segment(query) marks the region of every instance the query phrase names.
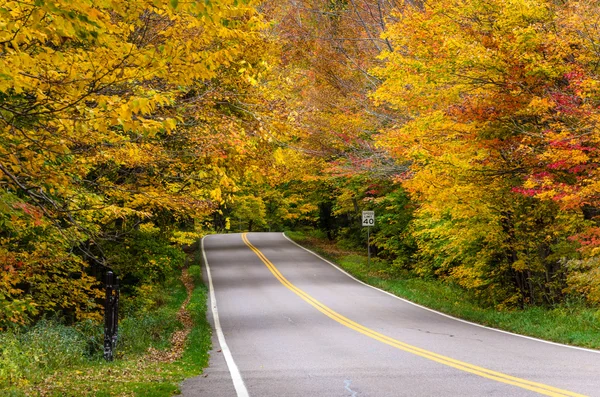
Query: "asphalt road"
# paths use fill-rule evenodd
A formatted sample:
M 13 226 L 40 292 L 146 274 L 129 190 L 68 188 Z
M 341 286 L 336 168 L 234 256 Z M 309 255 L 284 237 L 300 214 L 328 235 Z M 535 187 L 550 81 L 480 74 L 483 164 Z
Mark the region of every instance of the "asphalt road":
M 564 396 L 600 396 L 600 352 L 557 345 L 469 324 L 420 307 L 360 283 L 330 264 L 291 242 L 279 233 L 209 235 L 203 242 L 206 260 L 205 277 L 213 293 L 209 309 L 214 331 L 210 365 L 202 376 L 186 380 L 182 386 L 183 395 L 215 397 L 228 396 L 278 397 L 297 396 Z

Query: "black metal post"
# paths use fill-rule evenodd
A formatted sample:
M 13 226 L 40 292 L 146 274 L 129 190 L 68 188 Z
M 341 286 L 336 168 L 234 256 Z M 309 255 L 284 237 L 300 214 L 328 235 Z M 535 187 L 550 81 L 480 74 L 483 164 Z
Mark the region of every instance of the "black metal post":
M 118 335 L 118 312 L 119 290 L 118 278 L 112 271 L 108 271 L 105 278 L 106 288 L 105 315 L 104 336 L 104 359 L 111 362 L 114 358 Z

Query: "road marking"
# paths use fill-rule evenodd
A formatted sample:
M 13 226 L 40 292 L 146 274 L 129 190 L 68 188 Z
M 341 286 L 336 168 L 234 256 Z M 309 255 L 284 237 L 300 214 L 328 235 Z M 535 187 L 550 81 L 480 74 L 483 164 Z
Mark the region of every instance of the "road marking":
M 466 372 L 503 383 L 515 386 L 544 395 L 555 397 L 569 396 L 574 397 L 583 397 L 584 395 L 508 375 L 464 362 L 404 343 L 373 330 L 353 321 L 331 309 L 291 283 L 284 277 L 270 260 L 248 240 L 246 232 L 241 236 L 245 243 L 261 260 L 276 278 L 287 288 L 328 317 L 345 326 L 378 341 L 393 347 L 442 364 Z
M 218 340 L 227 365 L 236 391 L 237 397 L 250 397 L 239 370 L 234 360 L 230 350 L 226 342 L 224 334 L 221 327 L 218 312 L 216 299 L 209 265 L 204 247 L 204 237 L 201 241 L 201 249 L 207 274 L 209 285 L 209 292 L 215 329 L 217 333 Z
M 344 382 L 345 390 L 346 390 L 351 393 L 351 397 L 356 397 L 358 396 L 358 392 L 351 389 L 350 387 L 352 382 L 348 379 L 347 378 Z
M 361 284 L 409 304 L 439 315 L 459 322 L 505 334 L 538 342 L 561 347 L 571 349 L 597 354 L 600 354 L 600 350 L 596 350 L 575 346 L 568 345 L 549 341 L 498 329 L 486 326 L 472 322 L 449 315 L 421 305 L 393 294 L 389 292 L 368 284 L 358 279 L 337 265 L 314 252 L 306 248 L 289 238 L 285 233 L 281 233 L 283 237 L 293 244 L 318 258 L 324 262 L 332 266 L 355 281 Z

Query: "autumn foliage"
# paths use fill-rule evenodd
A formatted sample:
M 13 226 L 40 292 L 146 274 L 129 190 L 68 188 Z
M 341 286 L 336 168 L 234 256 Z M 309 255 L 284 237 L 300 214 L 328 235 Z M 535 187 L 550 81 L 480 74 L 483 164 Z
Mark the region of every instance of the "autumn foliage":
M 230 201 L 238 183 L 267 175 L 279 131 L 273 130 L 278 102 L 259 81 L 264 82 L 276 53 L 276 46 L 263 33 L 267 25 L 251 1 L 226 0 L 194 2 L 162 1 L 29 1 L 0 1 L 0 225 L 0 267 L 0 324 L 23 323 L 44 313 L 57 312 L 74 319 L 97 318 L 98 277 L 110 267 L 124 278 L 156 280 L 161 271 L 160 260 L 149 260 L 157 252 L 145 251 L 132 238 L 188 242 L 203 232 L 204 221 Z M 188 232 L 187 239 L 178 232 L 181 228 Z
M 178 264 L 169 244 L 186 243 L 209 231 L 274 230 L 307 224 L 324 229 L 329 236 L 359 244 L 364 238 L 357 219 L 362 209 L 376 209 L 379 216 L 370 244 L 395 269 L 459 284 L 488 304 L 501 308 L 563 302 L 569 295 L 600 303 L 598 208 L 600 195 L 600 89 L 598 71 L 600 28 L 596 1 L 421 1 L 341 0 L 255 1 L 251 0 L 19 1 L 1 0 L 0 11 L 0 326 L 31 321 L 46 313 L 58 312 L 74 320 L 98 317 L 98 277 L 109 267 L 126 276 L 133 287 L 142 282 L 154 283 Z
M 396 157 L 412 160 L 410 175 L 403 184 L 421 204 L 414 226 L 421 254 L 426 261 L 418 269 L 449 278 L 500 305 L 551 303 L 561 300 L 573 278 L 568 265 L 570 258 L 578 259 L 584 253 L 575 242 L 593 231 L 598 200 L 597 169 L 599 100 L 598 91 L 596 2 L 510 1 L 447 1 L 399 7 L 393 15 L 397 20 L 385 34 L 398 50 L 381 53 L 387 63 L 374 72 L 384 80 L 372 97 L 409 117 L 409 121 L 385 130 L 377 140 Z M 578 275 L 576 283 L 585 284 Z
M 597 2 L 509 1 L 329 1 L 308 0 L 281 4 L 268 9 L 277 21 L 278 34 L 284 41 L 284 73 L 294 73 L 297 84 L 290 87 L 301 132 L 300 146 L 321 160 L 323 176 L 319 189 L 319 226 L 332 238 L 342 239 L 346 244 L 363 244 L 366 237 L 358 225 L 361 209 L 376 209 L 379 217 L 371 242 L 381 258 L 389 260 L 392 268 L 400 268 L 421 276 L 440 278 L 469 290 L 484 304 L 500 308 L 557 304 L 572 296 L 598 303 L 597 253 L 598 177 L 598 43 Z

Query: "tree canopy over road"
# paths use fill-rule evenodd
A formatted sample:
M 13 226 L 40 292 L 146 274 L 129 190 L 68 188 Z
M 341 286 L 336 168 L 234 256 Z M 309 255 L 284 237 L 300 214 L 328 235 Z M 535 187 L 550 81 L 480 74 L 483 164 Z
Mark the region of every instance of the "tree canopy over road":
M 125 288 L 135 295 L 182 263 L 178 244 L 187 244 L 212 231 L 265 230 L 312 227 L 351 246 L 365 241 L 359 220 L 361 210 L 376 210 L 377 220 L 370 242 L 391 275 L 408 273 L 460 285 L 487 306 L 508 309 L 532 305 L 555 305 L 572 299 L 600 305 L 600 25 L 597 1 L 515 0 L 444 0 L 440 1 L 360 0 L 132 0 L 128 1 L 98 0 L 0 0 L 0 327 L 34 322 L 45 314 L 57 313 L 72 322 L 101 317 L 99 276 L 111 268 L 123 277 Z

